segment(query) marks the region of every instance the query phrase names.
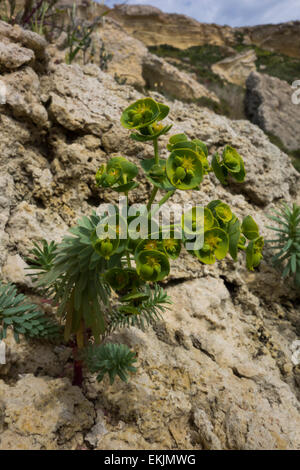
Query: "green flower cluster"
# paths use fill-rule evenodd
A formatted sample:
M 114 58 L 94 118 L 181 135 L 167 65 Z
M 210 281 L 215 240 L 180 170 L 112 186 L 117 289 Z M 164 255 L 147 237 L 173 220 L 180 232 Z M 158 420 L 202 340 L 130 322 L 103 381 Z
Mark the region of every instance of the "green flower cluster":
M 119 193 L 123 192 L 127 192 L 137 187 L 138 183 L 132 180 L 137 176 L 138 172 L 137 166 L 130 162 L 124 157 L 115 157 L 111 158 L 107 164 L 103 164 L 99 169 L 96 174 L 96 183 L 99 187 L 108 188 L 112 188 Z
M 161 122 L 169 113 L 168 107 L 150 98 L 146 98 L 137 101 L 124 110 L 120 121 L 124 127 L 136 131 L 131 134 L 131 138 L 140 142 L 153 141 L 154 149 L 154 158 L 146 159 L 140 163 L 147 179 L 153 186 L 153 192 L 148 205 L 149 212 L 158 190 L 167 192 L 158 205 L 162 205 L 177 190 L 199 190 L 204 176 L 213 173 L 222 184 L 227 185 L 230 180 L 242 183 L 245 178 L 245 169 L 243 160 L 236 150 L 228 145 L 224 148 L 221 161 L 219 153 L 214 154 L 210 164 L 207 146 L 199 139 L 189 140 L 185 134 L 177 134 L 170 137 L 166 148 L 170 152 L 167 159 L 160 158 L 158 150 L 158 138 L 168 132 L 172 126 L 165 125 Z M 263 239 L 259 234 L 257 225 L 251 216 L 247 216 L 241 224 L 227 204 L 218 200 L 213 201 L 204 208 L 204 225 L 200 230 L 203 234 L 204 243 L 202 249 L 191 251 L 203 264 L 212 264 L 217 260 L 222 259 L 229 253 L 236 262 L 239 250 L 246 251 L 246 264 L 250 271 L 259 265 L 262 258 Z M 161 232 L 157 240 L 143 239 L 139 244 L 131 239 L 124 249 L 131 253 L 135 262 L 138 276 L 145 281 L 160 281 L 169 274 L 170 268 L 169 259 L 173 259 L 179 256 L 182 245 L 187 246 L 193 233 L 202 221 L 196 220 L 196 208 L 192 208 L 183 218 L 181 227 L 173 227 L 172 230 L 181 230 L 181 235 L 164 241 Z M 99 186 L 107 187 L 107 179 L 102 167 L 96 177 Z M 115 179 L 110 187 L 119 191 L 125 187 L 117 185 L 123 169 L 119 169 L 116 173 Z M 107 172 L 116 166 L 110 162 L 126 159 L 119 157 L 110 160 L 106 166 Z M 189 221 L 188 227 L 192 227 L 192 233 L 186 234 L 184 221 Z M 137 167 L 130 175 L 136 177 Z
M 237 262 L 238 250 L 246 251 L 246 260 L 247 268 L 251 270 L 259 265 L 262 258 L 263 238 L 260 237 L 257 225 L 251 216 L 246 216 L 241 224 L 236 215 L 234 215 L 228 205 L 219 200 L 214 200 L 203 208 L 204 220 L 204 226 L 201 226 L 201 220 L 197 222 L 197 217 L 196 208 L 193 208 L 182 217 L 182 224 L 183 228 L 188 219 L 190 219 L 192 228 L 198 227 L 198 231 L 203 232 L 204 242 L 202 248 L 192 252 L 203 264 L 213 264 L 218 260 L 222 260 L 228 254 Z M 190 243 L 190 238 L 184 238 L 184 243 Z M 249 242 L 247 246 L 247 239 Z
M 245 177 L 245 171 L 244 164 L 243 160 L 236 150 L 228 145 L 224 149 L 222 156 L 222 162 L 218 153 L 215 153 L 212 160 L 212 167 L 215 174 L 221 183 L 225 185 L 228 184 L 228 177 L 231 176 L 235 180 L 240 183 L 244 181 Z

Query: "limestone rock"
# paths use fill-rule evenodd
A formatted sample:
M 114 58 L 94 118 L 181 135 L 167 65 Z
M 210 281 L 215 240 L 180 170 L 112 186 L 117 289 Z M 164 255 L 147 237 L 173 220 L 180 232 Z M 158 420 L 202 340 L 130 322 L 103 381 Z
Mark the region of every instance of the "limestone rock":
M 212 71 L 217 74 L 223 79 L 227 80 L 229 82 L 245 87 L 246 80 L 251 72 L 256 70 L 256 55 L 254 50 L 250 49 L 249 51 L 229 57 L 223 60 L 216 63 L 212 65 Z
M 35 376 L 64 377 L 69 377 L 72 381 L 72 368 L 68 361 L 71 355 L 71 349 L 63 345 L 57 346 L 32 340 L 28 341 L 20 337 L 20 343 L 16 344 L 15 340 L 11 331 L 9 330 L 7 336 L 4 341 L 6 345 L 6 364 L 0 366 L 0 377 L 9 382 L 14 382 L 18 380 L 21 375 L 28 374 L 32 374 Z M 46 311 L 48 306 L 48 314 L 49 316 L 53 314 L 50 304 L 41 303 L 40 308 Z M 38 299 L 31 299 L 38 304 Z
M 10 282 L 14 282 L 20 284 L 26 285 L 32 287 L 32 283 L 29 277 L 26 278 L 26 273 L 25 269 L 28 267 L 23 259 L 18 255 L 9 255 L 7 258 L 6 263 L 3 267 L 2 272 L 2 277 Z
M 175 96 L 179 99 L 191 100 L 203 97 L 209 98 L 219 103 L 219 101 L 216 95 L 198 82 L 189 74 L 176 68 L 163 59 L 156 56 L 150 53 L 142 42 L 131 36 L 115 21 L 108 18 L 103 25 L 97 28 L 92 37 L 92 45 L 85 55 L 85 60 L 98 65 L 103 71 L 107 72 L 114 77 L 117 83 L 131 85 L 141 90 L 146 86 L 157 90 L 171 96 Z M 66 50 L 64 45 L 61 49 L 53 45 L 49 45 L 48 50 L 52 58 L 52 63 L 57 64 L 65 61 Z M 79 54 L 73 62 L 83 65 L 83 56 Z
M 5 70 L 6 69 L 11 70 L 16 69 L 20 67 L 25 64 L 31 62 L 34 57 L 34 53 L 30 50 L 19 46 L 15 44 L 0 42 L 0 68 Z
M 269 75 L 252 72 L 247 80 L 246 109 L 247 114 L 250 120 L 261 127 L 265 131 L 270 133 L 280 138 L 286 148 L 290 150 L 298 150 L 300 147 L 300 139 L 299 134 L 294 130 L 299 128 L 300 124 L 300 107 L 292 103 L 292 95 L 293 91 L 290 85 L 286 82 L 274 77 L 270 77 Z
M 102 27 L 98 28 L 97 32 L 93 38 L 93 43 L 94 47 L 93 58 L 93 63 L 99 63 L 100 68 L 105 70 L 118 80 L 123 81 L 129 85 L 133 85 L 141 89 L 145 86 L 145 81 L 143 77 L 143 59 L 147 54 L 147 49 L 143 43 L 129 35 L 125 31 L 118 23 L 108 18 Z M 104 48 L 101 54 L 101 47 Z
M 117 97 L 108 96 L 106 88 L 102 80 L 106 75 L 95 66 L 89 66 L 89 68 L 82 69 L 76 65 L 70 67 L 64 64 L 60 64 L 56 69 L 49 82 L 51 103 L 49 110 L 55 120 L 62 126 L 71 131 L 82 131 L 99 136 L 104 132 L 108 130 L 112 121 L 117 122 L 117 112 L 118 102 Z
M 32 68 L 27 67 L 19 71 L 5 75 L 2 80 L 6 87 L 6 105 L 10 108 L 17 119 L 23 118 L 32 120 L 34 124 L 40 128 L 47 127 L 48 115 L 46 110 L 41 101 L 40 85 L 39 78 Z
M 298 58 L 300 57 L 299 50 L 300 43 L 299 39 L 300 21 L 291 21 L 286 23 L 274 24 L 260 25 L 249 27 L 238 28 L 244 35 L 248 37 L 248 42 L 254 43 L 262 48 L 277 52 L 293 57 Z
M 168 449 L 281 449 L 300 448 L 300 425 L 297 400 L 292 389 L 283 379 L 277 365 L 279 357 L 275 352 L 277 347 L 282 351 L 283 344 L 288 345 L 289 341 L 281 329 L 280 338 L 272 337 L 277 328 L 276 322 L 268 323 L 270 341 L 264 345 L 256 341 L 261 324 L 258 318 L 259 308 L 252 314 L 247 311 L 237 295 L 235 305 L 222 280 L 208 277 L 177 285 L 168 289 L 173 301 L 172 309 L 164 315 L 165 328 L 172 340 L 172 344 L 155 330 L 144 333 L 136 330 L 126 330 L 114 338 L 129 344 L 138 353 L 139 369 L 128 384 L 116 383 L 111 387 L 106 380 L 98 385 L 92 378 L 87 381 L 87 396 L 96 399 L 96 408 L 105 410 L 106 424 L 109 431 L 98 444 L 99 449 L 112 449 L 110 442 L 112 438 L 118 449 L 125 448 L 136 433 L 146 440 L 151 449 L 159 448 Z M 176 338 L 181 330 L 187 347 L 183 348 Z M 141 440 L 136 444 L 131 443 L 131 447 L 146 448 Z M 287 352 L 286 361 L 291 362 L 291 352 Z
M 147 45 L 158 45 L 167 44 L 182 49 L 207 44 L 230 46 L 236 42 L 236 34 L 242 35 L 244 44 L 254 44 L 268 50 L 285 54 L 289 56 L 299 58 L 299 37 L 300 21 L 294 21 L 278 24 L 270 24 L 247 27 L 243 27 L 235 28 L 227 26 L 222 26 L 214 24 L 201 23 L 192 18 L 188 17 L 184 15 L 165 13 L 157 8 L 145 5 L 122 5 L 117 5 L 109 12 L 109 17 L 113 18 L 118 21 L 129 34 L 140 40 Z
M 67 379 L 38 378 L 31 375 L 24 375 L 13 388 L 0 381 L 0 385 L 3 419 L 6 428 L 0 435 L 0 450 L 23 450 L 40 449 L 53 450 L 62 448 L 73 449 L 82 444 L 84 430 L 92 426 L 94 415 L 93 405 L 85 399 L 78 387 L 72 387 Z
M 173 97 L 184 100 L 195 100 L 204 97 L 208 98 L 216 102 L 220 102 L 215 94 L 209 91 L 202 85 L 185 72 L 180 71 L 174 66 L 163 59 L 149 53 L 149 54 L 145 56 L 143 63 L 143 76 L 148 86 Z
M 157 8 L 150 7 L 145 5 L 118 5 L 110 12 L 109 16 L 117 20 L 129 34 L 140 40 L 147 45 L 169 44 L 180 49 L 185 49 L 194 45 L 198 45 L 210 43 L 220 45 L 227 43 L 233 42 L 234 36 L 234 29 L 227 26 L 221 27 L 215 24 L 202 24 L 192 18 L 182 15 L 164 13 Z
M 46 51 L 47 42 L 44 37 L 32 31 L 24 29 L 17 25 L 12 26 L 7 23 L 3 21 L 0 21 L 0 39 L 5 38 L 6 42 L 8 40 L 14 43 L 18 43 L 22 46 L 33 51 L 34 55 L 37 59 L 42 61 L 47 60 L 47 56 Z

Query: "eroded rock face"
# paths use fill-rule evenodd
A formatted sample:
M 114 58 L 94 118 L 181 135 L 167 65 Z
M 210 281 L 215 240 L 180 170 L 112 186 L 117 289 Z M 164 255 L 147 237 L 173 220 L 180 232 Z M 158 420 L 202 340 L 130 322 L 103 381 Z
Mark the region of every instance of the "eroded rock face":
M 16 69 L 25 64 L 31 62 L 34 57 L 33 51 L 24 48 L 14 44 L 9 44 L 11 43 L 6 44 L 0 41 L 0 67 L 3 69 Z
M 27 375 L 18 381 L 16 385 L 11 387 L 0 381 L 1 403 L 2 431 L 0 435 L 0 450 L 41 450 L 45 449 L 54 450 L 63 448 L 70 449 L 79 447 L 83 442 L 83 434 L 85 430 L 92 426 L 94 417 L 93 405 L 86 399 L 78 387 L 72 387 L 67 379 L 36 378 L 32 375 Z
M 146 82 L 147 86 L 172 97 L 188 101 L 189 100 L 196 100 L 202 97 L 208 98 L 216 102 L 220 102 L 215 94 L 211 92 L 198 82 L 186 73 L 180 71 L 174 66 L 170 64 L 166 61 L 150 53 L 143 58 L 143 76 Z
M 203 266 L 195 259 L 185 254 L 175 262 L 166 286 L 173 301 L 171 310 L 165 313 L 162 321 L 147 331 L 124 330 L 112 338 L 130 345 L 138 354 L 139 370 L 127 385 L 116 381 L 114 385 L 96 383 L 96 378 L 87 373 L 83 391 L 70 385 L 70 349 L 23 341 L 16 346 L 10 334 L 7 340 L 8 362 L 0 370 L 0 448 L 45 449 L 67 449 L 87 446 L 103 449 L 300 449 L 298 402 L 300 377 L 299 368 L 292 361 L 293 345 L 300 332 L 298 294 L 269 264 L 270 253 L 267 249 L 265 259 L 257 272 L 248 274 L 242 254 L 236 264 L 227 259 L 213 266 Z M 0 106 L 0 238 L 1 277 L 27 287 L 23 261 L 34 242 L 43 238 L 59 240 L 81 214 L 90 214 L 101 202 L 116 201 L 116 194 L 95 188 L 94 175 L 98 167 L 110 157 L 121 154 L 138 164 L 153 153 L 151 145 L 134 142 L 120 123 L 121 110 L 142 95 L 130 86 L 120 84 L 93 64 L 83 67 L 52 64 L 46 75 L 28 66 L 14 72 L 6 72 L 0 76 L 21 98 L 16 102 L 9 92 L 7 103 Z M 169 102 L 157 93 L 151 93 L 156 99 L 170 105 L 171 111 L 167 122 L 174 125 L 171 133 L 185 132 L 190 138 L 199 138 L 208 144 L 209 152 L 221 151 L 226 144 L 234 145 L 245 159 L 247 178 L 245 183 L 224 189 L 212 175 L 206 178 L 199 192 L 177 192 L 173 201 L 181 205 L 190 202 L 206 204 L 211 200 L 219 198 L 230 204 L 237 216 L 254 215 L 263 234 L 269 237 L 267 212 L 281 197 L 289 203 L 300 198 L 299 174 L 293 169 L 288 156 L 272 145 L 261 129 L 247 121 L 233 121 L 204 109 L 177 101 Z M 141 186 L 130 196 L 131 202 L 143 202 L 149 190 L 148 184 L 140 177 Z M 160 143 L 161 156 L 167 157 L 165 136 Z M 20 82 L 13 85 L 14 73 Z M 51 314 L 51 305 L 45 309 Z
M 163 59 L 151 54 L 142 42 L 128 34 L 120 24 L 108 17 L 105 22 L 93 33 L 92 40 L 92 45 L 85 54 L 86 61 L 97 65 L 102 70 L 113 76 L 118 84 L 123 84 L 132 85 L 141 90 L 146 87 L 162 92 L 168 96 L 174 97 L 184 100 L 194 100 L 203 97 L 209 98 L 219 103 L 219 101 L 215 94 L 199 83 L 189 74 L 176 68 Z M 65 58 L 67 50 L 62 37 L 60 39 L 62 46 L 58 47 L 52 44 L 48 46 L 48 51 L 52 61 L 55 65 L 65 62 Z M 83 65 L 83 57 L 80 53 L 73 62 Z
M 96 399 L 96 407 L 105 408 L 106 412 L 107 433 L 99 440 L 98 449 L 125 449 L 128 442 L 132 445 L 133 436 L 142 435 L 137 444 L 143 449 L 165 448 L 206 449 L 288 449 L 300 444 L 300 424 L 297 399 L 288 384 L 284 382 L 277 363 L 281 360 L 277 350 L 281 350 L 287 364 L 290 360 L 289 337 L 279 339 L 270 332 L 278 321 L 270 311 L 267 315 L 268 326 L 263 326 L 268 342 L 257 341 L 266 313 L 258 306 L 251 311 L 237 298 L 232 298 L 222 279 L 208 277 L 190 281 L 169 289 L 174 305 L 165 316 L 164 323 L 160 324 L 151 332 L 127 331 L 117 338 L 133 346 L 139 355 L 140 371 L 129 384 L 109 387 L 108 382 L 99 385 L 89 379 L 87 383 L 87 396 Z M 115 427 L 111 425 L 112 415 L 117 420 Z M 125 424 L 131 422 L 130 432 Z M 103 423 L 103 416 L 97 421 Z
M 256 64 L 255 66 L 256 56 L 255 51 L 249 50 L 247 52 L 235 55 L 218 62 L 212 66 L 212 71 L 217 74 L 223 79 L 227 80 L 229 82 L 245 87 L 246 80 L 251 72 L 256 70 Z
M 246 111 L 250 120 L 261 127 L 265 131 L 270 133 L 280 138 L 286 148 L 290 150 L 298 150 L 300 147 L 300 135 L 294 131 L 300 127 L 300 106 L 293 103 L 292 98 L 293 90 L 288 83 L 277 78 L 264 74 L 260 74 L 256 72 L 252 72 L 249 76 L 246 83 L 247 88 L 246 99 Z
M 144 5 L 118 5 L 110 12 L 109 16 L 120 22 L 127 32 L 147 45 L 155 45 L 168 44 L 181 49 L 185 49 L 192 46 L 197 46 L 205 44 L 224 45 L 229 46 L 235 42 L 236 38 L 236 34 L 242 34 L 245 43 L 248 44 L 252 43 L 268 50 L 285 54 L 292 57 L 300 58 L 299 49 L 299 43 L 300 21 L 293 21 L 275 25 L 271 24 L 248 27 L 233 28 L 228 26 L 221 26 L 213 24 L 200 23 L 194 19 L 183 15 L 165 13 L 158 9 Z
M 243 32 L 243 34 L 247 35 L 251 42 L 263 48 L 273 51 L 288 55 L 289 56 L 299 58 L 300 56 L 299 50 L 300 42 L 299 38 L 300 26 L 300 21 L 291 21 L 286 23 L 276 24 L 260 25 L 252 27 L 239 28 L 239 30 Z
M 1 43 L 0 54 L 0 62 L 2 67 L 9 69 L 15 69 L 22 65 L 31 61 L 35 61 L 42 63 L 47 61 L 47 56 L 46 49 L 47 43 L 45 39 L 38 34 L 28 30 L 22 29 L 19 25 L 12 26 L 3 21 L 0 21 L 0 39 Z
M 159 9 L 142 5 L 119 5 L 110 12 L 109 16 L 120 22 L 126 31 L 147 45 L 169 44 L 180 49 L 185 49 L 194 45 L 198 45 L 210 43 L 218 45 L 233 42 L 234 36 L 234 29 L 228 26 L 223 27 L 213 24 L 201 24 L 194 19 L 183 15 L 162 13 Z

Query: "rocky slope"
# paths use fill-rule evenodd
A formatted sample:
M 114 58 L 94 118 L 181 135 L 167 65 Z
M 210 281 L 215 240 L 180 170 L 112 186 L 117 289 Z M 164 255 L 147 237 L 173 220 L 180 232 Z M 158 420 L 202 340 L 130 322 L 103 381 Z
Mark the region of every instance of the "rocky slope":
M 106 7 L 90 1 L 77 0 L 77 15 L 84 21 L 93 21 L 102 13 L 109 10 L 109 14 L 100 22 L 93 35 L 91 46 L 85 54 L 85 62 L 93 62 L 114 76 L 118 83 L 127 83 L 141 90 L 145 88 L 158 91 L 171 99 L 175 97 L 189 102 L 193 101 L 205 106 L 220 114 L 224 114 L 234 119 L 248 118 L 256 113 L 248 113 L 248 107 L 256 108 L 256 100 L 249 102 L 253 94 L 248 93 L 246 102 L 246 82 L 251 72 L 258 72 L 265 75 L 277 78 L 285 82 L 272 91 L 275 95 L 274 101 L 281 101 L 284 95 L 286 101 L 281 108 L 282 120 L 289 122 L 289 128 L 294 127 L 290 113 L 285 111 L 291 108 L 288 86 L 300 78 L 300 63 L 296 38 L 300 29 L 299 22 L 293 22 L 276 25 L 264 25 L 256 27 L 238 28 L 200 23 L 183 15 L 166 14 L 154 7 L 139 5 L 120 5 L 110 10 Z M 66 35 L 62 34 L 58 41 L 48 49 L 55 63 L 65 62 L 66 50 Z M 290 147 L 280 143 L 282 134 L 274 132 L 274 143 L 278 143 L 281 149 L 289 151 Z M 74 3 L 70 0 L 60 1 L 64 12 L 71 8 Z M 254 118 L 254 122 L 266 130 L 261 119 Z M 82 57 L 78 56 L 75 61 L 82 64 Z M 299 159 L 294 161 L 296 168 L 300 167 Z M 297 156 L 300 148 L 293 148 Z
M 122 331 L 113 337 L 126 343 L 137 352 L 139 369 L 127 385 L 118 381 L 112 386 L 106 381 L 100 384 L 87 372 L 82 391 L 71 385 L 70 350 L 63 345 L 57 347 L 24 341 L 17 346 L 10 335 L 7 340 L 8 362 L 0 368 L 0 449 L 263 449 L 300 449 L 299 399 L 300 369 L 292 361 L 293 345 L 300 333 L 300 312 L 299 295 L 288 282 L 283 283 L 270 264 L 270 252 L 266 250 L 265 259 L 256 273 L 247 273 L 242 257 L 235 266 L 229 259 L 214 266 L 205 266 L 183 255 L 175 264 L 166 285 L 174 303 L 162 322 L 144 332 L 135 329 Z M 95 188 L 94 175 L 99 165 L 119 153 L 137 163 L 152 153 L 151 147 L 130 140 L 128 132 L 121 127 L 119 120 L 122 109 L 143 94 L 128 84 L 121 85 L 108 73 L 102 72 L 96 64 L 70 66 L 47 59 L 47 45 L 39 36 L 0 23 L 1 39 L 1 80 L 7 87 L 6 98 L 0 106 L 0 169 L 0 261 L 2 277 L 18 283 L 19 288 L 33 294 L 32 286 L 25 274 L 23 261 L 34 240 L 43 238 L 60 240 L 67 229 L 81 214 L 88 214 L 102 202 L 114 200 L 115 195 Z M 300 179 L 287 156 L 271 143 L 261 129 L 247 121 L 234 121 L 193 104 L 169 100 L 151 91 L 153 96 L 171 106 L 169 122 L 174 124 L 173 132 L 186 132 L 189 137 L 205 140 L 211 153 L 227 144 L 235 146 L 245 159 L 247 178 L 245 183 L 225 190 L 213 176 L 206 179 L 199 192 L 181 192 L 173 198 L 181 204 L 190 201 L 207 203 L 211 199 L 220 198 L 231 204 L 239 216 L 249 213 L 255 216 L 263 233 L 268 236 L 266 213 L 281 199 L 300 202 Z M 132 201 L 143 201 L 149 188 L 146 181 L 131 197 Z M 162 155 L 166 156 L 164 138 L 161 147 Z

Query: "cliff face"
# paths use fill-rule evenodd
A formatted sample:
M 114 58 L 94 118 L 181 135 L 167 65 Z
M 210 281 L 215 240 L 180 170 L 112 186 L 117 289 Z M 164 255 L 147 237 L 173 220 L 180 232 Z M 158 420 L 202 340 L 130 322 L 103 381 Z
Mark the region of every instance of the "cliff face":
M 234 29 L 227 26 L 221 26 L 214 24 L 207 24 L 201 23 L 187 16 L 176 14 L 167 14 L 154 7 L 135 5 L 124 5 L 115 8 L 111 11 L 110 16 L 122 24 L 126 31 L 149 46 L 163 44 L 167 44 L 180 49 L 185 49 L 195 45 L 199 45 L 208 43 L 218 45 L 227 44 L 234 41 Z
M 224 45 L 228 46 L 236 42 L 236 35 L 242 35 L 245 43 L 251 43 L 261 47 L 293 57 L 300 58 L 300 21 L 284 23 L 277 25 L 262 25 L 251 27 L 235 28 L 213 24 L 200 23 L 193 19 L 183 15 L 165 13 L 154 7 L 138 5 L 122 5 L 116 7 L 111 11 L 110 16 L 120 22 L 128 33 L 139 39 L 148 46 L 167 44 L 180 49 L 184 49 L 205 44 Z
M 261 25 L 250 27 L 240 28 L 241 32 L 250 38 L 251 43 L 252 43 L 266 49 L 284 54 L 291 57 L 300 58 L 300 21 L 295 21 L 293 22 L 289 22 L 276 25 L 271 24 L 267 25 Z

